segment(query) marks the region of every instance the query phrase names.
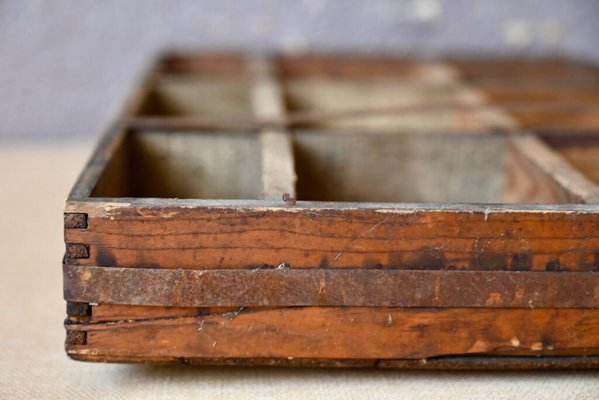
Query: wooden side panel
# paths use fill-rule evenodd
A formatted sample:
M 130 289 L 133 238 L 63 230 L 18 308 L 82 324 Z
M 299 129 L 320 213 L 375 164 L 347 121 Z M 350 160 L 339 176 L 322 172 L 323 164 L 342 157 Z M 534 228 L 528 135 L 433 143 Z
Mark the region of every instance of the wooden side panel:
M 87 331 L 87 344 L 67 346 L 70 355 L 84 358 L 90 356 L 147 357 L 253 358 L 378 359 L 420 359 L 446 355 L 489 354 L 498 355 L 599 355 L 599 310 L 463 309 L 423 309 L 328 307 L 309 308 L 265 309 L 253 309 L 217 314 L 160 318 L 155 314 L 145 320 L 66 325 L 69 331 Z
M 106 155 L 107 161 L 105 166 L 98 175 L 97 181 L 93 187 L 90 196 L 119 197 L 125 195 L 133 183 L 131 171 L 129 167 L 131 160 L 129 159 L 131 147 L 131 141 L 127 134 L 122 134 L 115 145 L 111 149 L 110 154 Z
M 547 308 L 584 308 L 599 307 L 599 273 L 564 272 L 460 271 L 419 271 L 351 269 L 290 269 L 283 266 L 273 270 L 186 270 L 74 266 L 64 265 L 65 299 L 72 302 L 189 307 L 317 306 L 430 307 Z
M 95 322 L 105 322 L 127 320 L 142 320 L 150 318 L 165 318 L 188 317 L 194 317 L 200 315 L 204 315 L 211 312 L 215 313 L 219 312 L 223 313 L 229 311 L 235 311 L 235 309 L 223 309 L 215 310 L 204 307 L 200 308 L 186 307 L 145 306 L 120 305 L 110 304 L 94 304 L 90 309 L 91 320 Z
M 73 260 L 74 265 L 198 269 L 221 269 L 266 266 L 276 267 L 284 263 L 294 268 L 357 268 L 511 270 L 572 270 L 593 271 L 599 269 L 599 214 L 570 206 L 569 212 L 542 208 L 516 211 L 503 208 L 467 206 L 450 210 L 432 205 L 430 210 L 409 205 L 405 208 L 314 208 L 300 202 L 296 206 L 265 207 L 236 207 L 152 206 L 98 203 L 89 205 L 73 203 L 69 212 L 87 212 L 89 228 L 85 230 L 65 230 L 66 243 L 84 243 L 89 245 L 90 258 Z

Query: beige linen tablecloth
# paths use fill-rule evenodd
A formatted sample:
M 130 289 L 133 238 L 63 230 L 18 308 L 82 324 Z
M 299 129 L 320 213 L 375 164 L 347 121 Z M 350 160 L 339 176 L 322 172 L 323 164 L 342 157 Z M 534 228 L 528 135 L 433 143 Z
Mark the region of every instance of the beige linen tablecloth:
M 0 398 L 137 399 L 144 398 L 193 399 L 275 399 L 279 398 L 324 399 L 503 399 L 599 399 L 599 371 L 559 372 L 456 373 L 448 372 L 418 372 L 383 370 L 356 370 L 256 368 L 213 368 L 81 363 L 67 359 L 63 349 L 64 331 L 62 326 L 65 305 L 62 299 L 61 260 L 63 252 L 62 235 L 62 208 L 64 199 L 93 146 L 89 143 L 67 144 L 9 144 L 0 142 L 0 298 L 2 306 L 0 322 Z

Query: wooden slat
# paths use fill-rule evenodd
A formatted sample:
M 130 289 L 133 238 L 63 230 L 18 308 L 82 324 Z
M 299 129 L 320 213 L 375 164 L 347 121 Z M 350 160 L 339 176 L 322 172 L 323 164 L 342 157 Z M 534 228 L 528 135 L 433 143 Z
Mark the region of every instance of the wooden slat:
M 66 325 L 68 331 L 86 331 L 86 345 L 69 345 L 66 350 L 73 356 L 99 355 L 103 357 L 192 357 L 205 358 L 224 357 L 247 358 L 416 359 L 448 355 L 488 354 L 499 355 L 599 355 L 599 310 L 561 309 L 407 309 L 393 308 L 307 307 L 260 310 L 240 310 L 233 312 L 174 318 L 160 318 L 157 314 L 145 320 Z
M 384 204 L 338 204 L 298 202 L 295 206 L 274 206 L 272 202 L 177 201 L 175 207 L 172 200 L 141 200 L 127 199 L 125 203 L 70 203 L 66 212 L 84 212 L 88 214 L 89 230 L 65 230 L 65 240 L 70 243 L 87 243 L 90 247 L 90 259 L 75 259 L 73 265 L 202 269 L 248 268 L 254 266 L 277 266 L 285 262 L 294 268 L 353 268 L 360 267 L 410 269 L 427 267 L 431 269 L 514 270 L 568 270 L 599 271 L 599 215 L 593 206 L 507 206 Z
M 280 200 L 286 192 L 291 198 L 295 198 L 295 183 L 296 179 L 294 167 L 294 159 L 291 135 L 285 129 L 269 128 L 260 131 L 260 135 L 262 163 L 262 198 L 268 200 Z M 281 120 L 285 118 L 285 110 L 283 94 L 272 67 L 267 59 L 258 57 L 249 60 L 249 69 L 252 77 L 251 98 L 254 114 L 257 119 L 277 119 Z
M 74 302 L 182 307 L 325 306 L 392 307 L 409 307 L 578 308 L 599 307 L 599 273 L 563 272 L 452 271 L 424 271 L 345 269 L 290 269 L 283 266 L 276 269 L 234 270 L 192 270 L 100 267 L 91 267 L 63 265 L 65 299 Z
M 536 136 L 526 135 L 527 136 L 511 137 L 509 141 L 512 152 L 512 157 L 508 159 L 508 166 L 512 172 L 508 172 L 508 177 L 512 179 L 508 184 L 515 185 L 519 187 L 508 192 L 513 196 L 524 198 L 530 198 L 532 203 L 536 198 L 554 198 L 556 203 L 565 202 L 599 203 L 599 186 L 575 169 L 562 157 Z M 522 194 L 522 191 L 528 191 L 528 194 Z M 518 166 L 518 170 L 514 170 L 514 166 Z M 506 201 L 513 200 L 507 197 Z

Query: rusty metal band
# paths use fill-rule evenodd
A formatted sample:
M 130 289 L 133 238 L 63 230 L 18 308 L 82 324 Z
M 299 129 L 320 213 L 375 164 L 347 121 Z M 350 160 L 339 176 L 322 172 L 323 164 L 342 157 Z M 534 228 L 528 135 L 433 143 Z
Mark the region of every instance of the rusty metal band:
M 589 272 L 447 271 L 414 270 L 328 269 L 300 269 L 284 268 L 276 269 L 210 270 L 127 268 L 63 265 L 64 296 L 67 301 L 91 303 L 187 307 L 323 306 L 386 307 L 462 307 L 495 308 L 599 308 L 599 273 Z

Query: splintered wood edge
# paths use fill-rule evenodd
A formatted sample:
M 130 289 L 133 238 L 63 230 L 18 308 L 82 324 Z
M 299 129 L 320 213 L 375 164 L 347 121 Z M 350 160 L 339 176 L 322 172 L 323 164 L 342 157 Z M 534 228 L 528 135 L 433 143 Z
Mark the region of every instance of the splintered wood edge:
M 563 157 L 557 152 L 552 149 L 536 135 L 530 134 L 521 136 L 513 136 L 507 137 L 510 145 L 544 175 L 550 179 L 567 194 L 570 199 L 579 202 L 589 204 L 599 204 L 599 187 L 576 169 Z
M 279 200 L 286 194 L 289 199 L 296 198 L 295 187 L 296 176 L 294 164 L 294 157 L 291 134 L 283 128 L 272 128 L 270 129 L 263 129 L 259 132 L 261 148 L 262 182 L 262 198 L 268 200 Z M 286 115 L 283 93 L 281 86 L 277 79 L 273 64 L 267 59 L 263 57 L 248 58 L 248 67 L 252 81 L 251 88 L 251 102 L 256 119 L 275 119 L 284 120 Z

